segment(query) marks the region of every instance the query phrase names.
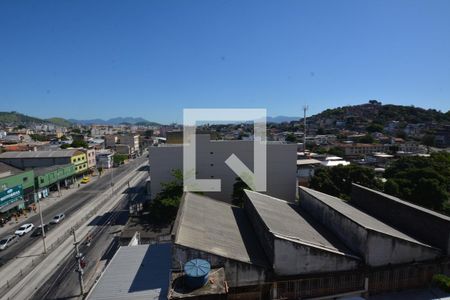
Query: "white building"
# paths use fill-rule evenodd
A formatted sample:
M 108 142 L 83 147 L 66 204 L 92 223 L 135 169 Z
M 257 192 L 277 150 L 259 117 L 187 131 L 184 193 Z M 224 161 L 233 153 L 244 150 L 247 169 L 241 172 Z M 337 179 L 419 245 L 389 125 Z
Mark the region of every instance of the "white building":
M 99 150 L 101 151 L 96 151 L 96 157 L 97 167 L 100 167 L 104 169 L 108 169 L 113 167 L 113 155 L 112 151 L 108 150 Z
M 227 202 L 231 202 L 234 182 L 236 182 L 237 175 L 224 163 L 234 153 L 251 170 L 253 170 L 253 141 L 234 140 L 230 141 L 218 140 L 210 140 L 209 135 L 197 135 L 196 139 L 197 155 L 196 177 L 199 179 L 221 179 L 221 192 L 209 192 L 204 195 Z M 273 142 L 267 142 L 267 194 L 276 197 L 290 201 L 294 200 L 296 194 L 297 148 L 297 144 L 288 144 Z M 182 170 L 183 166 L 183 145 L 167 145 L 149 148 L 149 161 L 151 177 L 151 197 L 154 198 L 161 190 L 161 183 L 167 182 L 173 180 L 171 172 L 176 169 Z

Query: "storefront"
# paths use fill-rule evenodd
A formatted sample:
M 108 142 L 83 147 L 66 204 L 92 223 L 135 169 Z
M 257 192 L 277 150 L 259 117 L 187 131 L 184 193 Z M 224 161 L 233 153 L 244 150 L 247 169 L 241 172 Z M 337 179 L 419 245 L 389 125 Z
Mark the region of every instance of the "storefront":
M 24 208 L 25 208 L 24 197 L 24 193 L 22 185 L 18 185 L 13 187 L 12 187 L 0 192 L 0 214 L 4 217 L 8 217 L 12 213 L 16 212 Z

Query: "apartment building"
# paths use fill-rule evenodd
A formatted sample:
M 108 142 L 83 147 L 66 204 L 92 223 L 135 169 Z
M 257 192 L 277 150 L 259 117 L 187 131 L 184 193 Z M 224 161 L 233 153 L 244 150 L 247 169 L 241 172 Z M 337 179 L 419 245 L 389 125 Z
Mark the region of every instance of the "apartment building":
M 105 138 L 105 148 L 116 149 L 118 145 L 123 145 L 128 146 L 128 153 L 121 153 L 123 154 L 127 154 L 131 156 L 136 155 L 140 153 L 140 149 L 139 136 L 138 134 L 120 134 L 115 135 L 106 135 Z M 123 146 L 119 151 L 123 152 Z
M 210 192 L 205 194 L 223 201 L 231 202 L 231 196 L 233 192 L 233 186 L 236 181 L 237 175 L 224 162 L 234 153 L 251 171 L 253 168 L 253 141 L 233 140 L 229 141 L 221 140 L 210 140 L 210 135 L 199 134 L 196 138 L 197 163 L 196 170 L 197 174 L 196 177 L 200 179 L 221 179 L 221 192 Z M 297 156 L 297 145 L 277 142 L 267 142 L 267 194 L 284 199 L 295 199 L 296 190 Z M 166 145 L 149 148 L 149 161 L 151 173 L 151 197 L 154 198 L 161 190 L 161 183 L 167 182 L 172 180 L 172 170 L 183 170 L 183 145 Z

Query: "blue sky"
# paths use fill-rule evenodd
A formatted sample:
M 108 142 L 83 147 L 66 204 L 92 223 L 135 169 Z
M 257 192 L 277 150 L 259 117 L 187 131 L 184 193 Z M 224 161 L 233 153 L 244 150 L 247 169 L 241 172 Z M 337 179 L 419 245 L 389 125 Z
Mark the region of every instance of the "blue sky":
M 377 99 L 383 102 L 432 108 L 446 111 L 450 109 L 450 1 L 381 0 L 373 1 L 301 1 L 190 0 L 170 1 L 115 1 L 111 0 L 81 1 L 26 1 L 4 0 L 0 2 L 0 111 L 17 111 L 40 117 L 59 117 L 83 119 L 134 116 L 161 122 L 182 122 L 182 108 L 254 107 L 267 108 L 269 115 L 301 115 L 303 104 L 309 104 L 311 114 L 327 108 L 366 102 L 370 99 Z

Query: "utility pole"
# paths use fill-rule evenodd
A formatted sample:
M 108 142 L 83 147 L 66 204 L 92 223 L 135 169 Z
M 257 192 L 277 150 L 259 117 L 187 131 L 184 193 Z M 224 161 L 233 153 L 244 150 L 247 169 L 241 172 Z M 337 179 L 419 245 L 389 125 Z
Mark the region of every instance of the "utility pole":
M 113 189 L 114 184 L 113 179 L 113 170 L 114 166 L 112 166 L 111 171 L 111 178 L 110 176 L 111 182 L 111 196 L 113 196 L 114 192 L 114 187 Z
M 40 217 L 41 226 L 42 236 L 43 246 L 44 252 L 42 253 L 46 254 L 47 253 L 46 244 L 45 238 L 46 238 L 44 225 L 42 212 L 41 208 L 40 201 L 41 200 L 37 199 L 38 204 L 38 208 Z
M 304 113 L 304 136 L 303 141 L 304 153 L 306 150 L 306 143 L 307 127 L 306 116 L 306 112 L 308 109 L 308 105 L 304 105 L 303 107 Z
M 82 253 L 79 252 L 79 243 L 76 238 L 75 230 L 72 228 L 71 232 L 73 236 L 75 249 L 75 254 L 76 252 L 75 259 L 77 260 L 78 264 L 78 268 L 76 271 L 78 272 L 79 276 L 79 280 L 81 295 L 83 297 L 84 293 L 85 295 L 83 276 L 83 270 L 84 266 L 83 257 Z

